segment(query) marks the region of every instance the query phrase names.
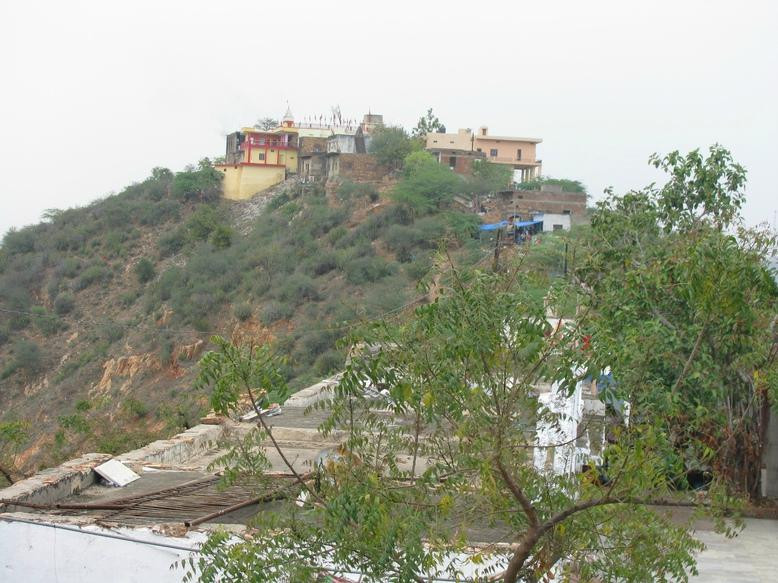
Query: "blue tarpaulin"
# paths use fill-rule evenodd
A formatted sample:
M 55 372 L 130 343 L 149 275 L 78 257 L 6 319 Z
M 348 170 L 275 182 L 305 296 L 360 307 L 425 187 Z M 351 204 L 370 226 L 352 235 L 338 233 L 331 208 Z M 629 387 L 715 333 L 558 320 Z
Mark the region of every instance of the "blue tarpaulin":
M 511 223 L 505 220 L 498 223 L 486 224 L 481 225 L 480 228 L 481 231 L 489 231 L 496 230 L 501 228 L 506 227 Z M 535 220 L 531 221 L 516 222 L 512 224 L 516 227 L 526 227 L 534 225 L 542 224 L 543 220 Z
M 490 231 L 505 227 L 508 225 L 508 221 L 502 221 L 498 223 L 488 224 L 484 224 L 480 226 L 480 230 L 485 231 Z

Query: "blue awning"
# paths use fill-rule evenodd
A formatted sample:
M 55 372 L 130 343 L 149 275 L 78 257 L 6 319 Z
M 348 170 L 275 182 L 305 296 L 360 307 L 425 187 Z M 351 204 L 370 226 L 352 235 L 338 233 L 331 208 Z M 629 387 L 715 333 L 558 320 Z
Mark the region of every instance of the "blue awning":
M 490 231 L 499 229 L 507 226 L 509 221 L 502 221 L 498 223 L 488 224 L 484 224 L 480 226 L 480 230 L 485 231 Z
M 479 227 L 481 231 L 491 231 L 506 227 L 511 224 L 506 220 L 496 223 L 484 224 Z M 540 225 L 544 222 L 541 220 L 535 220 L 531 221 L 516 222 L 512 224 L 515 226 L 516 227 L 526 227 L 536 225 Z

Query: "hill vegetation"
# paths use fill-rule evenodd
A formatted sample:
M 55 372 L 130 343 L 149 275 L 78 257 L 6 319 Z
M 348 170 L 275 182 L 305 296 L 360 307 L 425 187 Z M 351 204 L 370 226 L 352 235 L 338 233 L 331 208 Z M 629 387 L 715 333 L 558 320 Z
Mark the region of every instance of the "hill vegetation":
M 333 187 L 291 181 L 251 202 L 233 203 L 220 199 L 220 176 L 207 159 L 177 174 L 159 167 L 145 180 L 83 208 L 47 211 L 44 222 L 5 234 L 0 255 L 0 423 L 25 423 L 24 440 L 15 430 L 13 448 L 20 471 L 25 473 L 87 451 L 119 452 L 193 425 L 207 408 L 207 396 L 192 389 L 196 359 L 215 332 L 239 340 L 272 338 L 284 361 L 283 375 L 294 390 L 341 369 L 345 356 L 337 341 L 358 322 L 401 313 L 404 308 L 426 300 L 441 280 L 430 275 L 442 246 L 461 265 L 472 265 L 491 255 L 491 243 L 477 240 L 478 217 L 454 209 L 454 195 L 469 190 L 494 188 L 509 177 L 486 165 L 468 182 L 436 163 L 427 153 L 410 149 L 383 193 L 370 184 L 343 182 Z M 538 249 L 539 262 L 548 253 L 559 266 L 561 246 Z M 545 273 L 536 288 L 541 295 L 547 283 Z M 395 135 L 389 146 L 396 151 Z

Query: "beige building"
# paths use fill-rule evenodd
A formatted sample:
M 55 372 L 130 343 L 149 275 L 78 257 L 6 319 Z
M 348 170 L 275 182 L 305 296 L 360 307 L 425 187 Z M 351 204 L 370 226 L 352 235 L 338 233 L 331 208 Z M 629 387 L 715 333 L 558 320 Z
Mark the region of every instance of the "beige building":
M 448 159 L 447 152 L 471 152 L 482 155 L 488 160 L 494 163 L 509 165 L 514 169 L 514 180 L 519 183 L 537 178 L 541 175 L 542 161 L 537 159 L 536 152 L 536 146 L 543 141 L 538 138 L 516 137 L 489 135 L 487 127 L 483 126 L 475 133 L 468 129 L 459 129 L 457 133 L 431 133 L 426 136 L 426 148 L 438 156 L 439 161 L 443 162 Z

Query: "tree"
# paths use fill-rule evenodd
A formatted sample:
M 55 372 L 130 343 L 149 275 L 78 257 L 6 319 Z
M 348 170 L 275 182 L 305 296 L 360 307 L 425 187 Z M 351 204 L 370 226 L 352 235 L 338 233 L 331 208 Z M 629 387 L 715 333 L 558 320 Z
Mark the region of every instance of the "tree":
M 764 264 L 776 245 L 767 234 L 738 228 L 745 173 L 724 149 L 714 145 L 707 157 L 696 151 L 651 159 L 670 176 L 667 184 L 608 198 L 599 204 L 572 278 L 540 297 L 526 286 L 516 264 L 496 273 L 452 269 L 439 296 L 403 323 L 377 322 L 347 339 L 353 353 L 331 400 L 324 405 L 330 415 L 320 431 L 344 440 L 340 453 L 311 476 L 297 476 L 297 490 L 308 492 L 304 510 L 291 506 L 264 520 L 250 541 L 235 541 L 220 532 L 203 547 L 198 564 L 203 581 L 243 581 L 252 572 L 262 581 L 312 579 L 325 563 L 364 573 L 367 581 L 424 581 L 431 575 L 462 576 L 452 554 L 468 550 L 475 532 L 490 527 L 494 536 L 510 545 L 490 548 L 494 562 L 483 570 L 484 580 L 509 582 L 546 580 L 559 575 L 586 580 L 685 580 L 702 545 L 692 537 L 692 521 L 679 523 L 653 507 L 658 503 L 687 504 L 715 519 L 716 528 L 732 536 L 735 531 L 723 520 L 724 512 L 737 507 L 737 495 L 753 490 L 754 460 L 760 460 L 765 413 L 778 395 L 773 326 L 778 290 Z M 538 400 L 536 386 L 550 383 L 559 398 L 572 395 L 580 382 L 596 377 L 603 400 L 614 410 L 620 399 L 630 402 L 629 423 L 612 423 L 602 466 L 592 461 L 579 473 L 550 474 L 537 465 L 536 427 L 560 424 L 566 416 Z M 253 474 L 263 455 L 240 457 L 246 446 L 225 457 L 232 476 Z M 575 321 L 548 321 L 545 313 L 559 311 L 571 292 L 579 295 Z M 686 495 L 691 468 L 707 472 L 704 494 Z M 213 405 L 225 410 L 238 401 L 240 390 L 230 383 Z M 406 165 L 411 176 L 428 166 L 416 157 Z M 229 366 L 241 371 L 256 361 L 245 356 Z M 548 445 L 551 451 L 563 450 L 576 440 Z M 246 380 L 245 389 L 272 385 Z M 472 561 L 484 561 L 485 553 L 475 553 Z
M 306 490 L 308 505 L 300 512 L 293 504 L 271 517 L 265 516 L 250 541 L 231 541 L 226 533 L 215 534 L 202 549 L 197 564 L 202 581 L 264 581 L 313 580 L 317 571 L 330 560 L 345 570 L 364 572 L 367 581 L 425 581 L 430 574 L 463 577 L 451 554 L 467 552 L 475 532 L 491 526 L 492 535 L 512 544 L 492 549 L 497 564 L 483 570 L 484 579 L 508 582 L 539 580 L 555 571 L 576 570 L 581 579 L 640 581 L 683 578 L 694 565 L 693 552 L 701 548 L 684 525 L 674 524 L 666 514 L 653 511 L 646 504 L 670 496 L 675 467 L 667 464 L 669 440 L 646 419 L 614 429 L 619 438 L 609 449 L 607 479 L 593 468 L 580 474 L 551 476 L 531 463 L 536 422 L 557 423 L 562 417 L 539 404 L 534 387 L 540 382 L 554 382 L 571 389 L 588 368 L 589 352 L 581 349 L 581 330 L 586 320 L 555 327 L 546 321 L 543 301 L 530 296 L 515 273 L 454 272 L 450 288 L 431 305 L 419 307 L 407 324 L 380 323 L 352 337 L 349 344 L 366 348 L 354 353 L 328 407 L 329 417 L 321 428 L 325 435 L 341 430 L 345 442 L 338 457 L 319 468 L 317 476 L 297 476 L 298 486 L 290 495 Z M 244 391 L 261 394 L 274 384 L 260 379 L 269 372 L 255 371 L 262 359 L 249 358 L 245 348 L 227 347 L 233 358 L 208 355 L 201 379 L 214 387 L 212 403 L 218 411 L 232 411 Z M 248 457 L 246 441 L 225 457 L 229 479 L 252 475 L 269 465 L 260 450 Z M 381 397 L 371 396 L 366 387 L 382 388 Z
M 473 164 L 473 173 L 469 181 L 469 186 L 471 191 L 477 193 L 488 193 L 507 189 L 510 185 L 513 173 L 511 167 L 506 165 L 493 163 L 486 160 L 475 160 Z
M 183 172 L 176 173 L 172 183 L 171 191 L 174 196 L 184 201 L 198 200 L 205 202 L 217 200 L 221 195 L 222 173 L 215 169 L 207 157 L 199 161 L 196 168 L 190 166 Z
M 392 192 L 392 196 L 396 202 L 406 207 L 414 214 L 421 215 L 445 207 L 452 202 L 455 195 L 464 191 L 465 183 L 461 177 L 438 163 L 432 155 L 425 151 L 418 151 L 410 154 L 405 158 L 404 167 L 404 178 L 397 184 Z
M 590 332 L 595 352 L 622 371 L 611 391 L 616 397 L 630 400 L 637 415 L 650 411 L 672 442 L 674 455 L 693 481 L 709 475 L 725 478 L 731 491 L 757 497 L 770 406 L 778 403 L 777 348 L 772 330 L 778 292 L 764 261 L 775 251 L 775 237 L 764 231 L 743 229 L 738 214 L 744 199 L 745 171 L 723 147 L 713 146 L 706 157 L 696 149 L 685 156 L 675 151 L 665 157 L 653 156 L 650 162 L 669 174 L 669 181 L 661 188 L 653 186 L 599 202 L 593 216 L 589 254 L 576 270 L 579 294 L 592 315 Z
M 412 135 L 415 139 L 424 140 L 428 133 L 446 133 L 446 128 L 434 114 L 432 108 L 429 108 L 424 116 L 420 117 L 416 126 L 412 131 Z
M 413 151 L 414 147 L 412 142 L 403 128 L 398 126 L 383 126 L 375 130 L 369 145 L 369 152 L 374 155 L 380 164 L 393 168 L 399 168 L 407 155 Z
M 254 125 L 254 128 L 263 130 L 268 131 L 276 128 L 280 125 L 277 119 L 269 117 L 264 117 L 259 119 Z

